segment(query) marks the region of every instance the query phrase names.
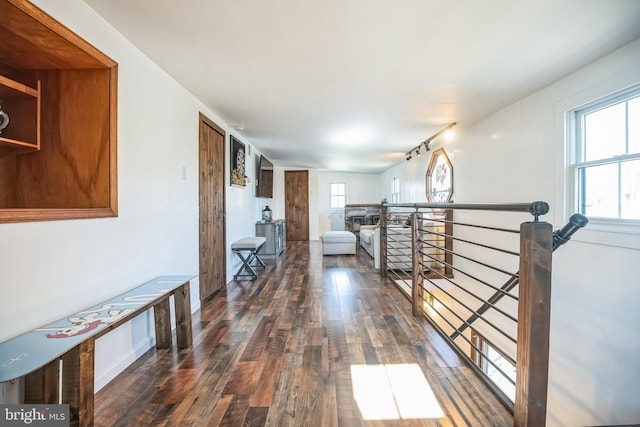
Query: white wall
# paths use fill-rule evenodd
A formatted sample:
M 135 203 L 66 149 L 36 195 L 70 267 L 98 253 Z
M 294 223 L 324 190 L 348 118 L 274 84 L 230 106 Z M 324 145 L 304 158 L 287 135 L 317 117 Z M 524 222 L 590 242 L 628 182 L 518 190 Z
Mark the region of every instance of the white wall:
M 385 197 L 390 204 L 391 202 L 392 182 L 392 178 L 396 177 L 399 178 L 400 188 L 400 203 L 427 203 L 426 192 L 426 172 L 430 156 L 424 155 L 418 157 L 414 157 L 409 161 L 404 160 L 399 164 L 388 169 L 380 175 L 381 195 L 381 199 Z M 454 191 L 453 200 L 457 202 L 456 195 Z M 446 151 L 452 163 L 451 155 Z M 454 175 L 455 173 L 455 163 L 454 165 Z M 431 152 L 435 151 L 432 148 Z
M 557 426 L 631 424 L 640 422 L 640 358 L 640 311 L 637 306 L 640 299 L 640 230 L 625 234 L 602 231 L 592 224 L 575 236 L 574 240 L 554 253 L 548 406 L 548 426 Z M 460 123 L 455 129 L 458 137 L 448 144 L 438 139 L 432 148 L 445 147 L 454 169 L 454 201 L 459 202 L 523 202 L 542 200 L 550 202 L 551 212 L 544 219 L 559 229 L 572 212 L 566 205 L 564 187 L 565 142 L 564 137 L 564 111 L 640 82 L 640 39 L 598 61 L 474 124 Z M 400 176 L 402 202 L 426 202 L 424 180 L 428 159 L 423 156 L 389 169 L 381 174 L 385 197 L 390 198 L 390 181 L 393 176 Z
M 346 183 L 346 204 L 356 204 L 379 203 L 382 199 L 382 193 L 380 183 L 380 175 L 368 174 L 346 173 L 327 172 L 323 171 L 318 173 L 318 197 L 319 231 L 320 233 L 331 230 L 331 215 L 342 215 L 342 220 L 344 225 L 344 211 L 342 208 L 339 213 L 330 208 L 330 183 Z
M 118 180 L 119 214 L 117 218 L 9 224 L 0 224 L 0 281 L 2 288 L 0 303 L 0 341 L 67 316 L 162 274 L 198 274 L 198 113 L 202 112 L 224 129 L 227 125 L 137 49 L 83 2 L 61 2 L 49 0 L 35 0 L 36 4 L 119 63 L 118 88 Z M 152 315 L 148 313 L 99 339 L 96 348 L 96 387 L 101 387 L 153 344 Z M 227 185 L 227 279 L 231 278 L 235 261 L 229 249 L 230 243 L 241 237 L 254 234 L 254 222 L 260 219 L 261 199 L 255 199 L 253 188 L 234 188 Z M 198 277 L 192 281 L 192 307 L 198 308 Z M 253 162 L 247 160 L 248 175 L 254 179 Z

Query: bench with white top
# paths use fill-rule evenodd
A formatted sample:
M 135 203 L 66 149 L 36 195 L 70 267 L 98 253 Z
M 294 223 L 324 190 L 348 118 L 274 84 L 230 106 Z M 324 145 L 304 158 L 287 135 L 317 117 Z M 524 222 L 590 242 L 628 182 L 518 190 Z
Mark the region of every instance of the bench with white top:
M 156 348 L 170 348 L 172 343 L 169 298 L 174 295 L 177 348 L 186 348 L 192 346 L 191 306 L 190 301 L 189 280 L 196 276 L 160 276 L 127 292 L 50 324 L 15 337 L 0 343 L 0 383 L 23 378 L 25 384 L 24 403 L 43 404 L 70 404 L 70 425 L 93 426 L 94 404 L 94 364 L 95 340 L 147 310 L 154 308 Z
M 258 275 L 252 264 L 254 261 L 258 263 L 257 267 L 265 268 L 266 266 L 258 254 L 258 251 L 263 247 L 266 242 L 266 237 L 256 236 L 258 237 L 247 237 L 232 243 L 231 248 L 233 252 L 237 254 L 240 259 L 242 264 L 234 276 L 236 280 L 240 277 L 250 277 L 252 281 L 257 279 Z M 241 272 L 246 271 L 246 274 Z

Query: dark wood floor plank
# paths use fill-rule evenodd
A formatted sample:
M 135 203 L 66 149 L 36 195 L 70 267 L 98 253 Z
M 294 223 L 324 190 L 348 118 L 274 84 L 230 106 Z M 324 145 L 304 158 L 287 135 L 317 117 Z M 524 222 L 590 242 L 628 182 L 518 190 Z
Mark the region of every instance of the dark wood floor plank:
M 350 365 L 348 353 L 348 348 L 343 324 L 341 320 L 329 320 L 327 326 L 328 345 L 329 353 L 329 366 L 331 370 L 335 372 L 340 371 L 348 371 Z
M 248 361 L 255 361 L 259 360 L 266 346 L 268 338 L 274 323 L 274 318 L 263 316 L 257 326 L 242 355 L 240 360 L 241 362 Z
M 514 423 L 509 413 L 425 319 L 412 317 L 410 303 L 389 279 L 381 278 L 373 268 L 373 260 L 360 250 L 356 256 L 322 256 L 320 242 L 290 242 L 284 257 L 276 262 L 271 261 L 256 281 L 232 282 L 202 304 L 202 309 L 193 315 L 193 347 L 185 349 L 150 350 L 96 395 L 96 426 L 308 426 L 373 427 L 406 426 L 506 426 Z M 443 413 L 442 418 L 371 420 L 366 418 L 355 399 L 352 366 L 359 365 L 373 369 L 397 364 L 415 364 L 420 368 Z
M 277 381 L 280 374 L 283 361 L 283 353 L 264 352 L 256 371 L 256 388 L 254 392 L 251 396 L 250 405 L 253 407 L 267 407 L 271 406 L 276 387 Z
M 265 426 L 266 420 L 269 409 L 268 407 L 249 407 L 247 414 L 244 421 L 242 425 L 249 427 L 261 427 Z
M 217 400 L 213 409 L 204 420 L 203 426 L 218 426 L 222 423 L 222 419 L 223 419 L 230 406 L 233 399 L 233 395 L 223 395 Z
M 276 384 L 276 389 L 273 398 L 271 407 L 267 417 L 267 425 L 280 426 L 291 426 L 295 417 L 295 407 L 297 396 L 297 390 L 292 384 L 292 378 L 295 367 L 299 366 L 301 359 L 301 355 L 290 353 L 283 356 L 283 366 L 287 366 L 287 369 L 282 369 Z
M 342 427 L 358 427 L 364 424 L 353 395 L 353 386 L 350 372 L 340 371 L 335 373 L 336 383 L 336 399 L 337 403 L 336 407 L 337 413 L 338 425 Z
M 219 425 L 222 427 L 235 427 L 242 426 L 247 413 L 249 408 L 249 397 L 245 395 L 234 395 L 234 396 L 224 416 Z

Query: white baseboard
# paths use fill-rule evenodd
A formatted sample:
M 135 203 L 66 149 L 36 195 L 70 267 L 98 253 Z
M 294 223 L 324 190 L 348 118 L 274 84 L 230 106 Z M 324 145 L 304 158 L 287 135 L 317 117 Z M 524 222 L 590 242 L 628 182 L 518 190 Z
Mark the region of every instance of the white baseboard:
M 139 357 L 154 346 L 155 346 L 155 336 L 149 335 L 139 342 L 121 357 L 112 364 L 98 376 L 95 377 L 94 382 L 94 391 L 97 392 L 133 363 Z
M 96 376 L 94 380 L 94 389 L 96 393 L 134 362 L 148 350 L 155 346 L 155 336 L 151 334 L 142 339 L 132 347 L 120 358 L 106 368 L 105 370 L 100 373 L 96 372 Z M 191 312 L 193 313 L 200 309 L 201 305 L 199 299 L 195 301 L 192 301 Z M 174 327 L 171 331 L 175 331 Z

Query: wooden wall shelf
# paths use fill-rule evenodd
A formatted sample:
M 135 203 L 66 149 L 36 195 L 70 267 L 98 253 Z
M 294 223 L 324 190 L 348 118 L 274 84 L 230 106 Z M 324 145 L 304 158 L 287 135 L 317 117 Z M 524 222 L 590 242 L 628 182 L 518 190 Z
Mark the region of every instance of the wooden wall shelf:
M 117 216 L 117 63 L 27 0 L 0 0 L 0 96 L 2 109 L 11 117 L 9 124 L 0 135 L 0 222 L 15 222 Z
M 9 125 L 0 132 L 0 156 L 11 154 L 20 154 L 40 150 L 40 121 L 41 105 L 40 101 L 41 85 L 39 80 L 35 89 L 4 76 L 0 75 L 0 107 L 10 118 Z

